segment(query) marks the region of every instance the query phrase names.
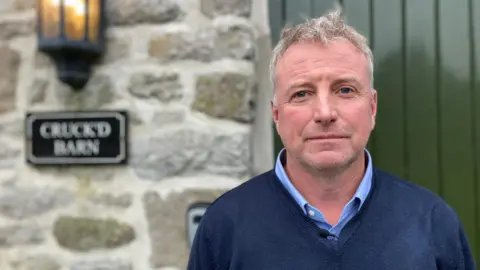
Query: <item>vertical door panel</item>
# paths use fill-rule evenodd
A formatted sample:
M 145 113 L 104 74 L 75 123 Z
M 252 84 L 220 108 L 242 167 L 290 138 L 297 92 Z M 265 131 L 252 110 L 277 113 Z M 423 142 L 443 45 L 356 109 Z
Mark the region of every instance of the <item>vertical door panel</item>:
M 408 175 L 410 180 L 438 194 L 440 190 L 440 180 L 438 160 L 438 137 L 437 97 L 437 90 L 438 86 L 436 72 L 437 62 L 436 58 L 435 5 L 435 0 L 406 0 L 405 22 L 406 26 L 406 92 L 407 116 L 406 120 L 407 134 Z
M 472 67 L 473 97 L 474 126 L 474 131 L 475 168 L 476 176 L 475 181 L 477 189 L 476 190 L 476 207 L 477 211 L 476 218 L 476 248 L 477 246 L 476 255 L 477 266 L 480 262 L 480 232 L 480 208 L 480 0 L 471 0 L 471 18 L 472 24 L 471 33 L 473 36 L 473 53 L 472 58 L 474 62 Z M 475 241 L 475 239 L 471 239 L 471 241 Z
M 311 16 L 314 17 L 319 17 L 332 10 L 338 5 L 339 5 L 338 0 L 311 0 L 311 11 L 312 9 Z
M 370 0 L 343 0 L 343 7 L 345 18 L 347 23 L 355 28 L 358 32 L 364 36 L 371 42 L 371 37 L 370 33 L 371 27 L 371 15 Z
M 269 7 L 268 5 L 269 13 L 269 21 L 271 37 L 272 41 L 272 45 L 275 46 L 278 41 L 280 37 L 280 34 L 285 22 L 284 11 L 285 13 L 284 6 L 284 0 L 269 0 Z
M 470 67 L 471 63 L 468 1 L 461 1 L 439 0 L 439 31 L 440 83 L 439 87 L 440 95 L 440 148 L 442 183 L 442 195 L 446 200 L 457 212 L 463 224 L 470 239 L 476 239 L 476 209 L 474 165 L 474 150 L 472 146 L 473 141 L 472 118 L 471 72 Z M 476 250 L 476 241 L 471 241 L 472 249 Z
M 405 121 L 404 76 L 403 28 L 402 21 L 402 0 L 376 0 L 371 3 L 373 3 L 373 43 L 375 62 L 375 80 L 374 85 L 378 94 L 378 109 L 376 127 L 374 132 L 375 136 L 375 149 L 374 164 L 379 168 L 390 172 L 401 177 L 405 177 L 406 166 Z
M 297 0 L 293 1 L 289 0 L 286 0 L 285 4 L 286 10 L 286 22 L 288 26 L 291 26 L 300 23 L 305 22 L 305 20 L 311 17 L 311 0 Z

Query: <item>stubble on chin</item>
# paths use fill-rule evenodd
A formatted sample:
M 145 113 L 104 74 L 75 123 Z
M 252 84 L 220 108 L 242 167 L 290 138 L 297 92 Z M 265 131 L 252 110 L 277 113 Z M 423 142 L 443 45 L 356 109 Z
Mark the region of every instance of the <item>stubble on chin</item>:
M 353 164 L 358 157 L 355 155 L 351 156 L 345 153 L 343 153 L 339 150 L 335 151 L 335 148 L 326 147 L 328 148 L 319 149 L 311 148 L 304 149 L 304 152 L 297 156 L 297 162 L 306 170 L 313 175 L 320 175 L 323 177 L 330 175 L 332 177 L 339 174 L 340 172 L 344 171 Z

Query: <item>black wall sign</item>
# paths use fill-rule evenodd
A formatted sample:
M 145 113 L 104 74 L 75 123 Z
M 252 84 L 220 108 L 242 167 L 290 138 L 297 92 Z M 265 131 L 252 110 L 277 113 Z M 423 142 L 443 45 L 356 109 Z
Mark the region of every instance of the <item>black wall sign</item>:
M 128 133 L 128 114 L 124 111 L 61 111 L 57 112 L 35 112 L 27 113 L 26 120 L 26 149 L 27 163 L 36 164 L 126 164 L 128 155 Z

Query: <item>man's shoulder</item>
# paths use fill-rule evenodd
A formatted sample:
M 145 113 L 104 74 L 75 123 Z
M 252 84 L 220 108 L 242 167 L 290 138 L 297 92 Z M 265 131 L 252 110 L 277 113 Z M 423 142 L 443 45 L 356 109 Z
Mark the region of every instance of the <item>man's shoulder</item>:
M 446 205 L 446 204 L 442 197 L 430 190 L 410 180 L 406 179 L 400 177 L 377 168 L 374 169 L 374 174 L 376 178 L 376 181 L 381 181 L 380 185 L 387 189 L 388 189 L 388 196 L 397 200 L 408 203 L 420 203 L 424 205 L 427 204 L 432 206 L 434 205 L 441 204 Z
M 383 181 L 380 185 L 384 187 L 383 192 L 388 198 L 394 202 L 394 208 L 402 213 L 406 213 L 410 214 L 414 213 L 418 214 L 412 216 L 421 216 L 427 219 L 431 226 L 435 226 L 435 229 L 444 233 L 453 232 L 461 226 L 460 221 L 455 210 L 438 194 L 413 182 L 394 175 L 381 170 L 376 169 L 375 172 L 377 181 Z
M 401 223 L 410 228 L 410 232 L 414 231 L 414 228 L 420 228 L 419 239 L 419 243 L 421 243 L 421 238 L 426 239 L 436 257 L 437 264 L 446 269 L 475 269 L 474 264 L 464 230 L 460 220 L 454 209 L 438 194 L 413 182 L 394 175 L 381 170 L 375 169 L 376 185 L 380 187 L 377 194 L 386 199 L 386 203 L 389 213 L 395 212 L 393 215 L 397 224 Z
M 218 214 L 222 212 L 229 213 L 233 213 L 238 212 L 239 208 L 244 208 L 260 203 L 259 201 L 264 200 L 273 194 L 271 182 L 275 179 L 273 169 L 255 176 L 233 188 L 225 192 L 210 204 L 209 211 Z
M 274 174 L 273 170 L 269 170 L 269 171 L 259 174 L 249 179 L 235 187 L 229 190 L 216 199 L 213 204 L 234 203 L 238 203 L 242 201 L 250 201 L 254 198 L 249 197 L 258 194 L 265 194 L 266 190 L 271 188 L 270 183 L 274 178 Z

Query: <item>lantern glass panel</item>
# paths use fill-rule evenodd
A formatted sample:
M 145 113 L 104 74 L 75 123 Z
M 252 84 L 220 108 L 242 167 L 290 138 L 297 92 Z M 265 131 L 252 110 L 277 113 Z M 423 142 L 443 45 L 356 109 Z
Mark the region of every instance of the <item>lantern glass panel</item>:
M 102 0 L 88 0 L 88 37 L 91 43 L 97 43 L 99 38 L 100 16 L 100 1 Z
M 52 0 L 39 0 L 40 5 L 41 9 L 42 27 L 41 31 L 44 38 L 57 38 L 60 34 L 60 13 L 59 4 L 55 5 L 56 1 Z
M 65 35 L 68 39 L 73 40 L 84 40 L 86 32 L 86 5 L 85 0 L 62 0 L 64 4 L 63 5 L 64 9 L 65 21 Z M 50 0 L 54 2 L 58 2 L 61 0 Z

